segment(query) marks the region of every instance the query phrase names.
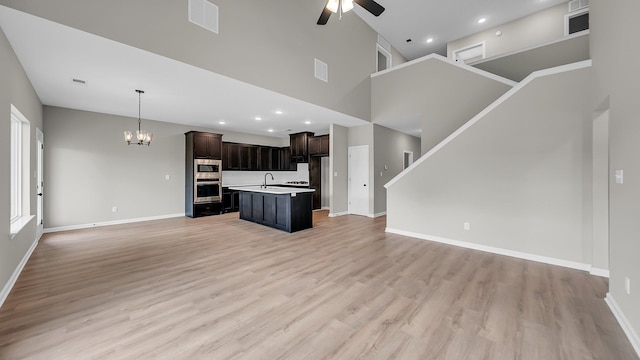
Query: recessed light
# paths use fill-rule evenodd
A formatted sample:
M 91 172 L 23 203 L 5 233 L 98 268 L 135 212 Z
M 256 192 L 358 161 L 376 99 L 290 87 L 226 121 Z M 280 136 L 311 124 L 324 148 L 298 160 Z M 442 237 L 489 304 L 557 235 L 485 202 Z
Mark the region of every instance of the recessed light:
M 306 126 L 307 125 L 310 125 L 311 123 L 311 121 L 305 121 Z
M 433 38 L 429 38 L 425 41 L 428 43 L 429 43 L 433 42 Z
M 283 113 L 281 110 L 277 110 L 276 109 L 275 114 L 280 115 L 284 114 Z
M 274 131 L 275 130 L 271 129 L 266 130 L 271 133 L 274 132 Z
M 225 125 L 227 123 L 224 121 L 219 121 L 220 126 L 221 125 Z
M 255 120 L 259 121 L 263 119 L 262 118 L 258 116 L 257 117 L 256 115 Z
M 479 24 L 481 24 L 485 22 L 486 22 L 486 18 L 480 18 L 478 21 Z

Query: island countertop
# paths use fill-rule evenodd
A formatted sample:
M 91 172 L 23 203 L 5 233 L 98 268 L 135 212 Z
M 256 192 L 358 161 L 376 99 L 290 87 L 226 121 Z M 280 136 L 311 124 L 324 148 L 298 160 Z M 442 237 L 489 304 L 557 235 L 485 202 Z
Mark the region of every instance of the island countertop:
M 228 189 L 240 191 L 253 192 L 273 194 L 289 194 L 306 193 L 310 193 L 315 191 L 315 189 L 304 188 L 284 187 L 272 186 L 268 186 L 264 188 L 260 186 L 232 186 Z

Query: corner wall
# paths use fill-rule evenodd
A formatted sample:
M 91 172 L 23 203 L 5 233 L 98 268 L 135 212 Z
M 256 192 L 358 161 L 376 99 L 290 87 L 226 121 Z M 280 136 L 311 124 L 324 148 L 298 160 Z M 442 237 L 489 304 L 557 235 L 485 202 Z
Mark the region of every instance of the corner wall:
M 347 150 L 348 146 L 348 128 L 335 124 L 331 124 L 330 129 L 330 151 L 329 164 L 330 174 L 329 189 L 330 193 L 329 206 L 329 216 L 336 216 L 346 214 L 348 210 L 347 184 L 348 158 Z
M 413 158 L 415 162 L 420 157 L 421 139 L 407 134 L 403 133 L 378 125 L 373 125 L 374 151 L 374 163 L 372 171 L 373 179 L 374 198 L 373 215 L 381 215 L 387 212 L 387 197 L 385 185 L 389 181 L 403 171 L 404 157 L 404 152 L 407 151 L 413 152 Z
M 640 90 L 640 69 L 636 63 L 628 60 L 640 58 L 640 49 L 636 46 L 629 46 L 629 34 L 637 34 L 637 27 L 634 20 L 640 12 L 640 2 L 632 0 L 606 1 L 596 0 L 590 3 L 591 39 L 590 45 L 596 80 L 592 109 L 600 111 L 599 105 L 608 99 L 610 127 L 609 131 L 610 147 L 609 197 L 610 219 L 609 243 L 610 255 L 610 275 L 608 301 L 640 356 L 640 262 L 637 257 L 640 252 L 640 222 L 637 217 L 640 212 L 640 163 L 637 158 L 640 153 L 640 127 L 638 101 Z M 624 170 L 624 184 L 616 184 L 615 170 Z M 627 294 L 625 287 L 625 277 L 631 280 L 631 293 Z
M 0 85 L 0 120 L 0 175 L 0 220 L 0 306 L 17 277 L 20 268 L 36 241 L 35 218 L 28 223 L 14 238 L 10 239 L 10 149 L 10 116 L 12 104 L 30 121 L 30 162 L 29 174 L 34 174 L 37 166 L 36 147 L 36 128 L 43 129 L 42 114 L 42 106 L 39 99 L 13 51 L 4 33 L 0 29 Z M 30 214 L 35 215 L 36 209 L 36 185 L 35 178 L 30 178 L 29 201 Z

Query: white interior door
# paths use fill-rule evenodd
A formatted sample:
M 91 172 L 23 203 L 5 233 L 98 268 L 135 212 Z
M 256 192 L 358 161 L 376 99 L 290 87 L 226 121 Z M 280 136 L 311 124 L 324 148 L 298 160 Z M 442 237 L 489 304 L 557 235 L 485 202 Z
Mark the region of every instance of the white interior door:
M 367 216 L 369 212 L 369 150 L 368 146 L 348 147 L 348 212 L 351 214 Z
M 43 173 L 44 151 L 44 135 L 40 129 L 36 128 L 37 146 L 37 158 L 36 181 L 37 206 L 36 225 L 36 238 L 38 239 L 42 236 L 43 232 L 43 202 L 44 188 Z

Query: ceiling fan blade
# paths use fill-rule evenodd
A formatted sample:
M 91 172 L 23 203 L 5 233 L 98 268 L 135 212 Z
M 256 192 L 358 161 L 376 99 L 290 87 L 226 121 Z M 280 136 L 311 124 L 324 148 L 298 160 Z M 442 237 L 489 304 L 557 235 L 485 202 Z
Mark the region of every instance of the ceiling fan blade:
M 373 0 L 354 0 L 355 4 L 356 3 L 375 16 L 379 16 L 381 14 L 385 11 L 385 8 Z
M 332 13 L 331 11 L 326 8 L 326 6 L 325 6 L 317 22 L 317 25 L 323 25 L 327 24 L 329 18 Z

